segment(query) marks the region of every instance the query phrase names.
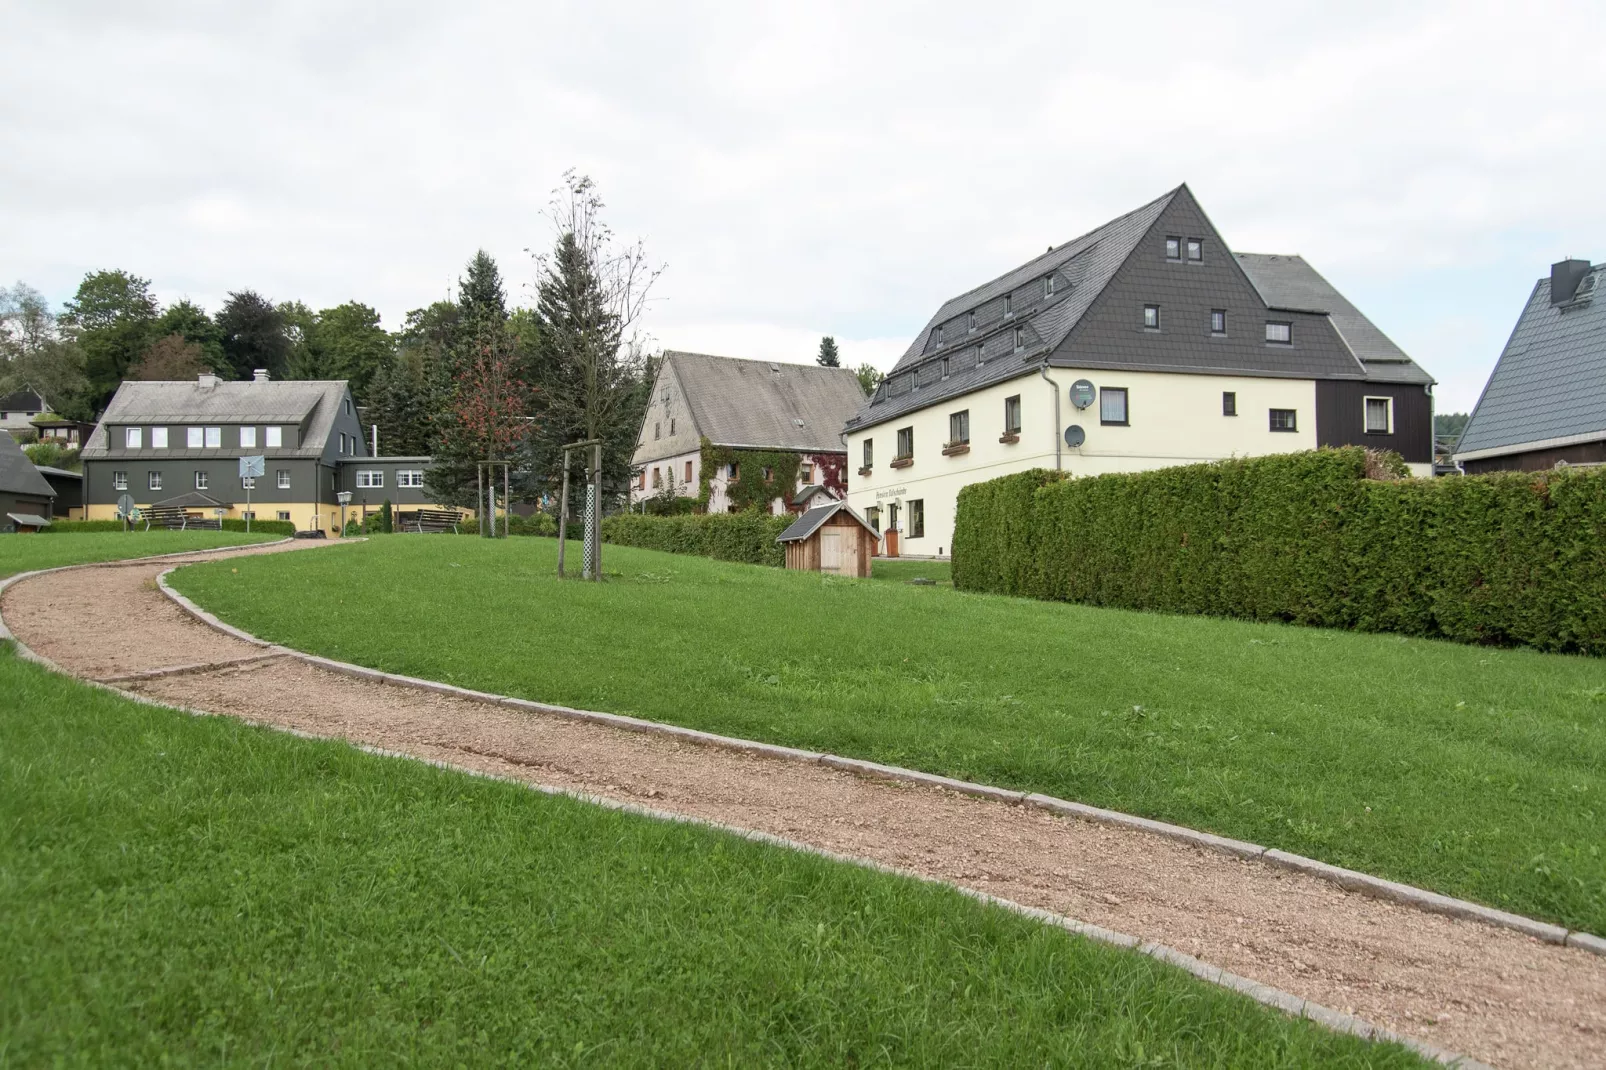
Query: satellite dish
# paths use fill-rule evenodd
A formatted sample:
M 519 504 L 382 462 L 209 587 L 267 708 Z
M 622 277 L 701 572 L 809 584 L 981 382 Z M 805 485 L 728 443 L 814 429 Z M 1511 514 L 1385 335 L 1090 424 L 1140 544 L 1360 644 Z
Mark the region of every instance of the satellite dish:
M 1067 427 L 1064 433 L 1064 439 L 1067 446 L 1074 448 L 1081 446 L 1085 441 L 1085 433 L 1082 427 L 1078 425 L 1072 425 Z
M 1069 390 L 1071 403 L 1078 409 L 1085 409 L 1091 405 L 1095 399 L 1096 395 L 1094 384 L 1086 379 L 1079 379 L 1071 385 Z
M 123 493 L 117 500 L 118 517 L 121 519 L 131 518 L 135 510 L 135 501 L 130 493 Z

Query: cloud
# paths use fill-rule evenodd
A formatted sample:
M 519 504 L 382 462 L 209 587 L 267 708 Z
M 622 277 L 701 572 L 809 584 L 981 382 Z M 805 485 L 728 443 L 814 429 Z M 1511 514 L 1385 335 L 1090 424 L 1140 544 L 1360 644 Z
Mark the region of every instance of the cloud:
M 14 105 L 0 121 L 0 215 L 7 272 L 63 299 L 87 270 L 117 266 L 151 277 L 164 299 L 187 294 L 212 307 L 241 287 L 322 307 L 355 298 L 380 308 L 388 322 L 446 293 L 476 247 L 498 256 L 516 299 L 533 272 L 523 250 L 551 240 L 542 208 L 567 167 L 593 175 L 607 200 L 610 223 L 668 265 L 648 329 L 668 344 L 780 359 L 810 359 L 819 334 L 836 334 L 848 359 L 889 363 L 941 301 L 1187 180 L 1234 248 L 1302 253 L 1440 379 L 1440 408 L 1471 405 L 1533 280 L 1564 254 L 1606 258 L 1587 244 L 1606 218 L 1588 187 L 1606 159 L 1590 72 L 1606 18 L 1599 3 L 1356 3 L 1337 5 L 1150 3 L 1142 5 L 660 4 L 51 3 L 8 8 L 10 49 L 0 89 Z

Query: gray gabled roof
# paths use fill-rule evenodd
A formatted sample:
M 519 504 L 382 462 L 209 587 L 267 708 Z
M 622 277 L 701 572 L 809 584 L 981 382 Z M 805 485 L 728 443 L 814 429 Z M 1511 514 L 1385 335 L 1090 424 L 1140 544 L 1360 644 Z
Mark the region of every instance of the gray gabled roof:
M 25 389 L 0 397 L 0 411 L 42 412 L 48 411 L 48 407 L 41 395 L 31 389 Z
M 347 390 L 346 381 L 224 381 L 208 387 L 195 380 L 176 381 L 123 381 L 81 453 L 85 460 L 104 459 L 107 455 L 107 426 L 119 425 L 283 424 L 305 426 L 298 447 L 272 450 L 275 457 L 320 457 Z M 179 456 L 229 457 L 264 451 L 225 447 L 204 451 L 189 450 L 180 442 L 165 450 L 146 449 L 118 454 L 133 459 Z
M 55 491 L 23 451 L 20 445 L 8 434 L 0 433 L 0 492 L 19 495 L 55 498 Z
M 878 534 L 870 524 L 844 501 L 840 500 L 828 505 L 808 510 L 778 536 L 776 541 L 780 543 L 803 540 L 807 538 L 839 511 L 844 511 L 860 525 L 874 534 Z
M 1235 253 L 1235 257 L 1252 284 L 1270 309 L 1325 313 L 1351 351 L 1365 368 L 1368 380 L 1428 384 L 1435 381 L 1320 274 L 1299 255 Z
M 816 452 L 843 452 L 841 429 L 865 398 L 855 371 L 848 369 L 741 359 L 674 351 L 665 352 L 662 374 L 674 374 L 681 387 L 699 434 L 717 446 Z
M 1539 443 L 1560 445 L 1606 438 L 1606 297 L 1588 296 L 1560 305 L 1551 305 L 1549 277 L 1544 277 L 1535 286 L 1454 451 L 1458 462 L 1473 455 L 1492 456 L 1540 447 Z M 1596 291 L 1606 291 L 1606 264 L 1592 267 Z

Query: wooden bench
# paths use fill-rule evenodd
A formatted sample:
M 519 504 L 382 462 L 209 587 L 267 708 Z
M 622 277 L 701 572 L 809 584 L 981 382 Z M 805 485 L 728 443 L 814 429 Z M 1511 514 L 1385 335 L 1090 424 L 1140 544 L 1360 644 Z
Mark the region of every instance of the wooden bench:
M 172 530 L 221 530 L 221 523 L 219 519 L 193 515 L 181 507 L 153 507 L 143 511 L 142 516 L 146 523 L 146 530 L 150 529 L 153 525 Z
M 457 534 L 461 520 L 461 514 L 455 511 L 445 510 L 429 510 L 422 509 L 409 512 L 397 512 L 396 517 L 396 528 L 404 532 L 429 533 L 443 533 L 449 530 Z

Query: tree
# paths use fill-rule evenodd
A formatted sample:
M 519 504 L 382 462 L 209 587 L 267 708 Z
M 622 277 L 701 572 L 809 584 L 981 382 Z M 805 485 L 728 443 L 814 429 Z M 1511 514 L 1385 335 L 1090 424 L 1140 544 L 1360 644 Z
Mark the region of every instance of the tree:
M 286 377 L 290 345 L 283 314 L 269 301 L 253 291 L 230 292 L 227 301 L 217 315 L 217 324 L 221 333 L 222 349 L 232 378 L 249 380 L 255 370 L 264 369 L 274 378 Z
M 867 396 L 873 393 L 876 388 L 886 376 L 869 363 L 862 363 L 855 371 L 862 390 Z
M 479 249 L 466 266 L 466 277 L 459 278 L 459 299 L 460 317 L 471 333 L 478 333 L 486 323 L 505 324 L 509 317 L 504 289 L 498 265 L 485 249 Z
M 499 323 L 486 319 L 469 355 L 460 365 L 450 405 L 442 425 L 437 448 L 425 477 L 428 489 L 437 500 L 462 505 L 478 495 L 480 461 L 513 460 L 532 431 L 531 413 L 534 389 L 518 376 L 514 342 Z M 482 504 L 476 500 L 475 507 L 478 511 Z
M 152 334 L 158 340 L 175 334 L 199 347 L 205 369 L 215 371 L 228 368 L 222 350 L 222 336 L 217 324 L 205 310 L 185 297 L 167 307 L 154 322 Z
M 288 348 L 285 377 L 294 380 L 320 380 L 329 378 L 315 349 L 314 337 L 318 315 L 303 302 L 295 300 L 278 303 L 276 307 L 283 321 Z
M 423 456 L 435 453 L 438 430 L 443 422 L 450 393 L 438 381 L 432 370 L 428 354 L 422 348 L 408 348 L 401 351 L 391 363 L 376 373 L 369 388 L 366 405 L 369 420 L 378 426 L 382 453 L 395 456 Z
M 837 345 L 833 336 L 823 336 L 820 342 L 817 358 L 817 365 L 834 368 L 840 367 L 840 359 Z
M 365 403 L 369 402 L 369 388 L 376 374 L 390 363 L 395 353 L 394 341 L 381 326 L 379 313 L 371 307 L 353 301 L 318 312 L 312 327 L 310 348 L 321 379 L 343 379 L 349 381 L 353 393 Z
M 45 300 L 40 293 L 20 282 L 10 289 L 0 288 L 0 395 L 26 390 L 36 391 L 53 411 L 68 418 L 87 421 L 96 414 L 90 393 L 84 353 L 74 338 L 62 336 Z
M 650 266 L 641 242 L 619 247 L 599 215 L 603 205 L 590 179 L 570 172 L 555 195 L 550 215 L 558 234 L 551 254 L 538 259 L 537 310 L 541 327 L 532 352 L 538 396 L 538 426 L 529 454 L 532 468 L 551 490 L 561 479 L 561 446 L 570 441 L 602 439 L 604 491 L 611 496 L 625 493 L 635 440 L 650 391 L 653 362 L 636 327 L 652 285 L 663 268 Z
M 84 355 L 91 407 L 99 408 L 115 391 L 131 366 L 145 351 L 153 340 L 158 307 L 149 290 L 149 281 L 119 270 L 94 272 L 85 276 L 72 300 L 66 303 L 58 320 L 66 335 L 80 347 Z
M 176 333 L 157 339 L 128 371 L 128 379 L 149 381 L 170 381 L 193 380 L 210 369 L 201 346 Z

